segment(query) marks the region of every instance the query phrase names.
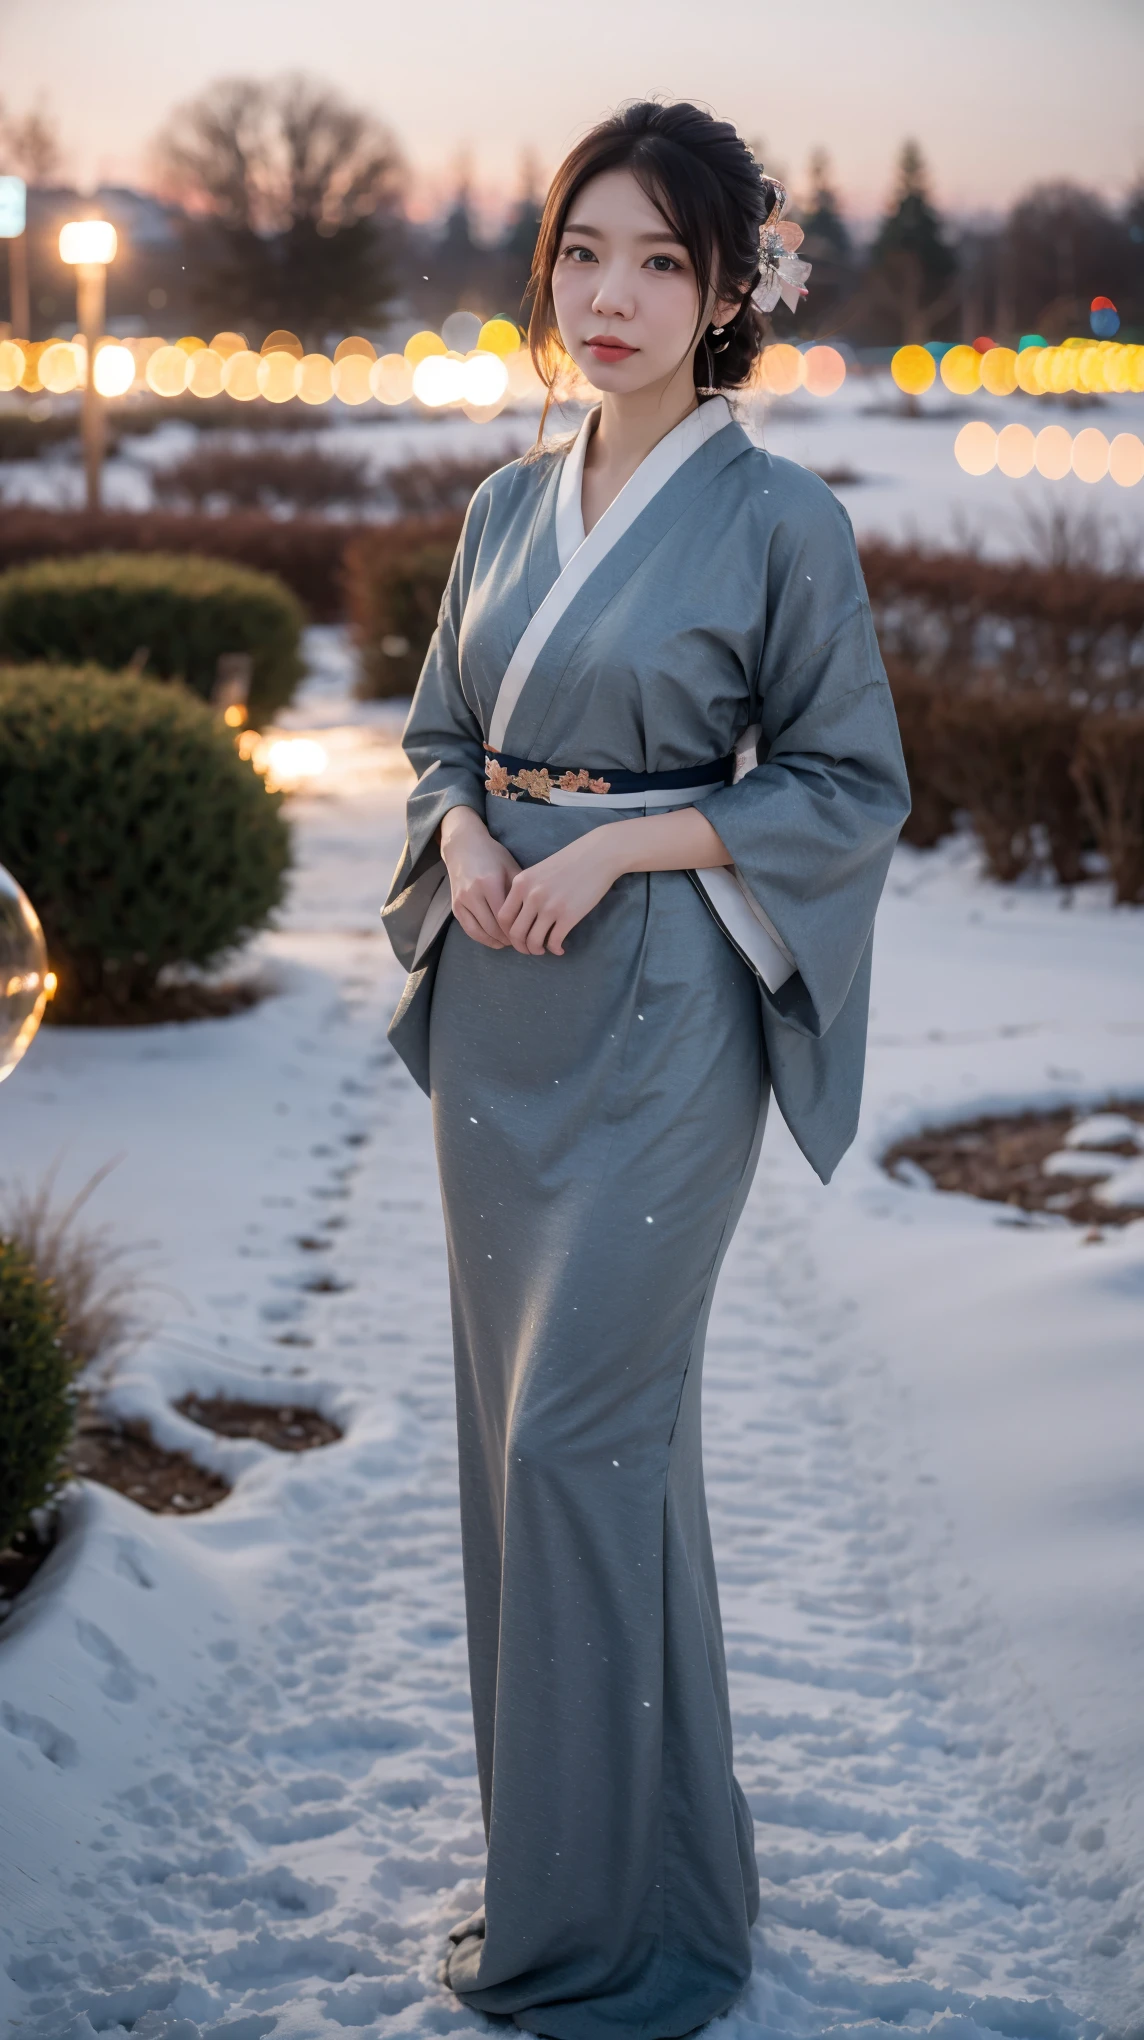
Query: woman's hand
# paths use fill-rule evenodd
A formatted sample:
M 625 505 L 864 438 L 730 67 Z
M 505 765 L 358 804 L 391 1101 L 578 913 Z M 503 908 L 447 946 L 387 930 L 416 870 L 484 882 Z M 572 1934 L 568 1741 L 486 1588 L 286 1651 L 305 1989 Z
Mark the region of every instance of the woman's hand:
M 513 857 L 491 835 L 482 819 L 470 808 L 458 806 L 448 810 L 440 829 L 441 854 L 450 880 L 452 910 L 463 931 L 480 945 L 499 950 L 511 945 L 498 923 L 498 913 L 521 870 Z
M 521 955 L 564 954 L 563 943 L 568 933 L 598 904 L 624 868 L 619 859 L 616 825 L 598 827 L 536 864 L 516 873 L 496 916 L 502 935 Z

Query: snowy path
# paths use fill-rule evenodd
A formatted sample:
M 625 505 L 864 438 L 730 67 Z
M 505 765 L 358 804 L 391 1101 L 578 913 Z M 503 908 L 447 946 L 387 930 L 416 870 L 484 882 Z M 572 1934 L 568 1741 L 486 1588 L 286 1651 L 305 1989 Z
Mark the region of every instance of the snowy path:
M 397 983 L 380 941 L 362 939 L 398 809 L 383 773 L 348 755 L 343 798 L 308 804 L 291 923 L 274 952 L 306 965 L 254 1015 L 154 1045 L 165 1080 L 187 1090 L 187 1137 L 222 1079 L 250 1153 L 218 1185 L 221 1221 L 198 1209 L 179 1279 L 189 1289 L 196 1263 L 212 1309 L 157 1341 L 123 1384 L 124 1405 L 161 1411 L 189 1385 L 312 1400 L 348 1424 L 326 1451 L 287 1459 L 256 1445 L 214 1440 L 208 1449 L 238 1485 L 226 1504 L 193 1522 L 147 1517 L 125 1500 L 91 1490 L 75 1513 L 63 1549 L 0 1642 L 0 2016 L 19 2040 L 327 2040 L 348 2030 L 411 2036 L 486 2032 L 435 1981 L 446 1926 L 474 1906 L 483 1862 L 466 1678 L 444 1253 L 425 1102 L 383 1044 Z M 705 1421 L 708 1492 L 718 1556 L 737 1739 L 765 1879 L 755 1976 L 724 2040 L 873 2040 L 908 2029 L 946 2040 L 1094 2040 L 1138 2032 L 1141 1968 L 1131 1867 L 1106 1841 L 1109 1785 L 1060 1724 L 997 1611 L 986 1558 L 964 1559 L 964 1496 L 932 1470 L 937 1422 L 905 1392 L 875 1293 L 921 1308 L 909 1255 L 954 1205 L 953 1262 L 969 1295 L 959 1200 L 924 1199 L 894 1188 L 872 1170 L 872 1131 L 833 1191 L 822 1193 L 777 1123 L 718 1290 L 709 1339 Z M 884 983 L 895 999 L 919 956 L 919 929 L 964 972 L 985 896 L 924 903 L 911 921 L 908 884 L 889 913 Z M 138 1076 L 114 1039 L 45 1043 L 40 1065 L 44 1101 L 86 1053 L 93 1122 L 117 1124 Z M 875 1046 L 870 1111 L 905 1115 L 970 1078 L 937 1081 L 881 1020 Z M 160 1224 L 168 1197 L 178 1211 L 180 1148 L 132 1123 L 139 1166 L 134 1195 Z M 58 1108 L 10 1087 L 16 1145 L 43 1151 L 42 1121 Z M 997 1027 L 982 986 L 964 991 L 986 1038 Z M 997 1254 L 1019 1255 L 1032 1243 L 993 1228 Z M 297 1230 L 322 1228 L 324 1251 L 299 1253 Z M 991 1045 L 975 1068 L 976 1097 L 988 1091 Z M 159 1430 L 184 1443 L 183 1419 L 160 1413 Z M 246 1231 L 235 1222 L 244 1199 L 260 1216 Z

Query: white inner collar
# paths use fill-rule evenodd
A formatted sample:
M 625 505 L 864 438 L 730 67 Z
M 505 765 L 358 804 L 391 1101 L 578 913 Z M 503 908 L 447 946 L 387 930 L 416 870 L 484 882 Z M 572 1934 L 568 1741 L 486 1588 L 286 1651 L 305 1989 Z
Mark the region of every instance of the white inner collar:
M 589 412 L 565 457 L 558 488 L 556 511 L 556 538 L 560 569 L 564 570 L 585 539 L 582 504 L 582 485 L 587 448 L 599 418 L 599 406 Z M 700 405 L 659 441 L 614 498 L 609 510 L 630 490 L 649 459 L 669 447 L 675 456 L 673 467 L 679 465 L 718 431 L 733 420 L 726 398 L 714 397 Z

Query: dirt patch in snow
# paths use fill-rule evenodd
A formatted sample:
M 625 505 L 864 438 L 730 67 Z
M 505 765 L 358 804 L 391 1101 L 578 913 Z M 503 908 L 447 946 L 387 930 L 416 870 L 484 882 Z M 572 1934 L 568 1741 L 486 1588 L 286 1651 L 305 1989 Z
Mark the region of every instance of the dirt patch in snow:
M 90 1405 L 81 1409 L 76 1437 L 67 1459 L 72 1473 L 110 1487 L 153 1513 L 191 1514 L 201 1512 L 219 1503 L 230 1490 L 218 1474 L 197 1465 L 186 1453 L 161 1449 L 143 1423 L 129 1422 L 121 1427 L 112 1424 Z
M 219 1435 L 253 1438 L 282 1451 L 299 1452 L 334 1443 L 343 1435 L 340 1428 L 313 1409 L 301 1406 L 264 1404 L 221 1397 L 201 1398 L 191 1392 L 175 1404 L 181 1414 Z
M 1026 1211 L 1058 1214 L 1087 1229 L 1126 1224 L 1144 1217 L 1144 1187 L 1137 1202 L 1108 1202 L 1096 1193 L 1126 1161 L 1139 1162 L 1144 1143 L 1144 1103 L 1115 1101 L 1101 1108 L 1100 1118 L 1120 1117 L 1140 1127 L 1139 1137 L 1109 1138 L 1112 1128 L 1091 1149 L 1077 1140 L 1087 1126 L 1097 1124 L 1097 1115 L 1067 1108 L 1053 1112 L 984 1117 L 931 1130 L 894 1144 L 883 1156 L 883 1166 L 896 1180 L 1001 1203 Z M 1108 1161 L 1104 1176 L 1093 1176 L 1096 1154 Z M 1072 1175 L 1064 1157 L 1074 1156 Z

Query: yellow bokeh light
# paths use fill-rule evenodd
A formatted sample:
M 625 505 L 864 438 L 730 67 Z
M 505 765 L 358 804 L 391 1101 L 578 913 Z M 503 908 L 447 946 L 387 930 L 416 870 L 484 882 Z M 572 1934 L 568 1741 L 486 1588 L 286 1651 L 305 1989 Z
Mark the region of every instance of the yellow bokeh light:
M 1129 358 L 1127 365 L 1127 381 L 1131 392 L 1144 394 L 1144 345 L 1134 344 L 1125 348 L 1125 353 Z
M 320 405 L 331 401 L 333 395 L 332 364 L 331 359 L 320 352 L 304 355 L 299 365 L 297 393 L 302 402 L 311 405 Z
M 259 393 L 271 403 L 283 403 L 292 400 L 297 393 L 300 376 L 300 362 L 292 353 L 284 351 L 272 351 L 261 356 L 257 372 L 257 382 Z
M 302 360 L 305 351 L 301 339 L 288 329 L 276 329 L 264 338 L 260 352 L 264 357 L 272 353 L 284 352 L 290 355 L 297 361 Z
M 836 393 L 845 380 L 846 366 L 844 358 L 838 350 L 826 345 L 814 345 L 803 356 L 803 383 L 808 392 L 817 397 L 826 397 Z
M 803 372 L 803 358 L 798 349 L 788 343 L 776 343 L 765 347 L 761 360 L 763 387 L 775 395 L 791 394 L 801 386 Z
M 97 393 L 106 398 L 120 397 L 130 390 L 135 379 L 135 359 L 127 347 L 114 343 L 101 346 L 95 354 L 94 382 Z
M 497 317 L 486 321 L 481 327 L 476 342 L 476 351 L 488 353 L 507 358 L 519 351 L 522 343 L 519 329 L 509 320 Z
M 1035 459 L 1035 437 L 1029 426 L 1019 423 L 1012 423 L 1004 427 L 997 436 L 996 462 L 999 471 L 1009 478 L 1019 479 L 1029 474 L 1033 468 Z
M 112 223 L 100 220 L 85 220 L 64 225 L 59 236 L 59 254 L 62 261 L 69 265 L 105 265 L 114 260 L 117 249 L 117 233 Z
M 413 389 L 413 370 L 403 355 L 390 353 L 384 355 L 371 366 L 369 378 L 371 393 L 378 401 L 388 406 L 397 406 L 410 400 Z
M 1005 396 L 1013 393 L 1018 386 L 1017 364 L 1018 356 L 1014 350 L 1004 347 L 993 347 L 980 357 L 980 384 L 990 395 Z
M 1058 425 L 1051 425 L 1043 428 L 1037 435 L 1035 445 L 1035 465 L 1038 472 L 1046 479 L 1061 480 L 1070 472 L 1072 448 L 1071 436 L 1065 428 Z
M 1102 393 L 1112 387 L 1106 378 L 1108 364 L 1104 349 L 1098 343 L 1085 348 L 1080 356 L 1077 371 L 1078 387 L 1086 393 Z
M 1034 395 L 1042 395 L 1042 387 L 1039 379 L 1037 357 L 1045 350 L 1031 347 L 1020 350 L 1017 354 L 1015 362 L 1015 376 L 1017 388 L 1027 394 Z
M 27 342 L 24 348 L 25 365 L 19 386 L 27 393 L 40 393 L 43 387 L 38 370 L 39 359 L 47 348 L 59 342 L 61 336 L 56 335 L 43 342 Z
M 1032 371 L 1035 383 L 1036 394 L 1049 394 L 1052 387 L 1052 376 L 1058 350 L 1054 347 L 1048 346 L 1043 348 L 1029 351 L 1032 358 Z
M 997 460 L 997 435 L 993 427 L 985 421 L 976 420 L 964 425 L 957 435 L 954 446 L 955 457 L 962 470 L 971 476 L 980 477 L 991 471 Z
M 260 357 L 248 348 L 233 353 L 226 359 L 222 376 L 222 386 L 228 396 L 239 402 L 253 401 L 259 395 L 258 376 Z
M 314 738 L 273 736 L 259 737 L 253 732 L 248 732 L 240 740 L 240 755 L 249 756 L 255 770 L 264 775 L 268 790 L 290 792 L 319 777 L 326 770 L 328 755 L 324 747 Z M 249 749 L 244 749 L 248 735 L 256 739 Z
M 414 371 L 421 361 L 432 356 L 445 356 L 448 351 L 445 343 L 438 334 L 427 329 L 415 333 L 406 343 L 403 351 L 404 357 Z
M 481 410 L 500 405 L 507 393 L 508 375 L 504 360 L 498 356 L 477 350 L 462 364 L 462 402 Z
M 80 377 L 75 351 L 69 342 L 59 341 L 45 349 L 41 355 L 38 365 L 39 376 L 44 389 L 54 394 L 66 394 L 75 390 Z
M 1132 364 L 1130 347 L 1114 344 L 1108 346 L 1104 356 L 1104 386 L 1111 392 L 1118 394 L 1128 394 L 1132 388 Z
M 980 386 L 982 357 L 973 346 L 959 345 L 951 348 L 943 355 L 940 365 L 940 372 L 943 383 L 954 395 L 967 396 L 975 393 Z
M 146 365 L 145 377 L 148 386 L 157 396 L 169 398 L 182 394 L 186 388 L 191 363 L 189 356 L 176 346 L 162 346 L 152 353 Z
M 235 331 L 225 330 L 215 334 L 210 343 L 211 349 L 225 360 L 239 353 L 248 351 L 248 342 L 244 335 Z
M 192 335 L 186 335 L 181 337 L 174 343 L 178 348 L 189 356 L 206 349 L 207 344 L 202 338 Z
M 1144 442 L 1137 435 L 1130 433 L 1121 433 L 1114 438 L 1109 449 L 1109 473 L 1113 481 L 1121 487 L 1132 487 L 1144 480 Z
M 1089 427 L 1079 432 L 1073 440 L 1071 454 L 1072 471 L 1080 480 L 1094 485 L 1107 475 L 1109 464 L 1109 443 L 1104 433 L 1097 428 Z
M 372 351 L 369 357 L 357 352 L 347 353 L 338 358 L 336 353 L 332 369 L 332 386 L 334 395 L 345 404 L 360 405 L 369 401 L 371 396 L 370 377 L 374 362 Z
M 18 387 L 24 374 L 26 363 L 25 351 L 12 339 L 0 340 L 0 392 L 8 392 Z
M 413 370 L 413 395 L 429 408 L 438 408 L 461 401 L 464 395 L 462 361 L 454 356 L 433 354 L 424 357 Z
M 223 392 L 224 357 L 211 346 L 192 355 L 187 385 L 188 390 L 195 396 L 202 399 L 215 398 Z
M 1063 346 L 1050 350 L 1053 359 L 1043 369 L 1047 390 L 1055 394 L 1064 394 L 1076 389 L 1077 379 L 1078 354 L 1075 350 Z
M 891 361 L 891 374 L 897 387 L 908 395 L 920 395 L 929 389 L 935 380 L 936 368 L 933 357 L 926 348 L 918 345 L 908 345 L 898 349 Z
M 335 367 L 347 358 L 360 357 L 371 363 L 376 359 L 376 350 L 368 340 L 361 336 L 348 336 L 338 343 L 334 353 L 333 360 Z

